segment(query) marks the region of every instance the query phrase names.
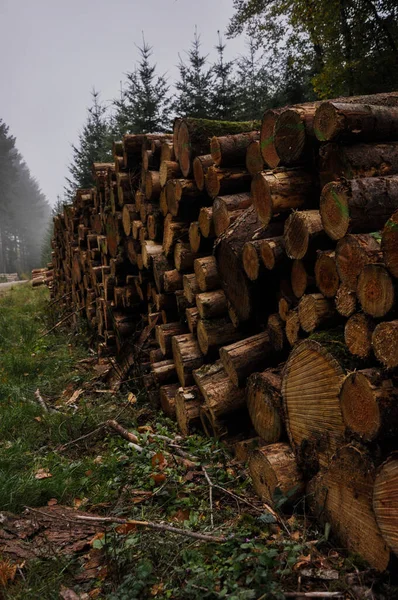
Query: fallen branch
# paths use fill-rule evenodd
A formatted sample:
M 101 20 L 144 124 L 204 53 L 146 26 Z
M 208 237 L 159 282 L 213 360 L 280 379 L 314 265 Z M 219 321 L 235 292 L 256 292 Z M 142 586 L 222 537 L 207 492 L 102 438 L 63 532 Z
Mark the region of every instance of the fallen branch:
M 286 598 L 344 598 L 344 592 L 331 592 L 325 591 L 323 592 L 282 592 Z
M 40 393 L 40 391 L 38 387 L 34 394 L 37 401 L 42 408 L 44 412 L 49 412 L 49 410 L 45 402 Z
M 103 429 L 106 425 L 105 421 L 99 425 L 96 429 L 71 441 L 64 444 L 63 444 L 57 448 L 58 452 L 63 450 L 67 447 L 85 439 L 97 433 Z
M 42 339 L 41 338 L 46 336 L 57 328 L 69 319 L 74 316 L 82 310 L 86 308 L 86 305 L 81 307 L 72 313 L 71 313 L 62 319 L 51 328 L 47 331 L 41 335 L 40 335 L 38 339 Z M 93 304 L 96 301 L 92 301 L 89 305 Z

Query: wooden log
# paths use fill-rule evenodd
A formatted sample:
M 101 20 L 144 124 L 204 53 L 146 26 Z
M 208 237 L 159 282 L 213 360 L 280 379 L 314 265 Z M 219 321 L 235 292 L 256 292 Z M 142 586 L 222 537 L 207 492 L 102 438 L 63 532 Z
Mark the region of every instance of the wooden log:
M 162 217 L 166 217 L 168 213 L 167 196 L 167 191 L 166 186 L 161 189 L 161 190 L 159 198 L 159 207 Z
M 352 291 L 345 285 L 341 284 L 338 289 L 336 295 L 335 300 L 335 304 L 337 312 L 341 315 L 345 317 L 349 317 L 354 314 L 357 306 L 357 299 L 356 292 Z
M 284 244 L 284 240 L 283 236 L 279 236 L 266 239 L 261 241 L 260 250 L 260 255 L 263 263 L 266 269 L 272 270 L 281 265 L 286 261 L 286 256 Z
M 199 369 L 195 370 L 193 374 L 195 382 L 200 390 L 205 402 L 206 407 L 209 412 L 211 421 L 215 426 L 218 418 L 241 409 L 245 406 L 245 395 L 244 390 L 233 385 L 220 361 L 216 361 L 213 365 L 204 365 Z
M 274 443 L 280 441 L 282 435 L 284 431 L 284 423 L 281 390 L 282 380 L 280 368 L 269 368 L 261 373 L 252 373 L 248 379 L 246 389 L 246 401 L 250 418 L 256 432 L 265 443 Z
M 204 363 L 204 358 L 195 336 L 191 333 L 186 333 L 182 335 L 177 335 L 173 337 L 172 344 L 173 355 L 175 366 L 180 384 L 184 387 L 193 383 L 193 378 L 192 371 L 200 367 Z
M 184 295 L 187 300 L 189 304 L 194 304 L 196 295 L 200 292 L 200 290 L 195 274 L 183 274 L 183 285 Z
M 161 187 L 164 187 L 169 179 L 176 179 L 181 177 L 181 171 L 178 162 L 169 160 L 165 160 L 160 163 L 159 175 L 159 179 Z
M 213 199 L 220 195 L 225 195 L 242 192 L 247 192 L 250 190 L 251 176 L 244 168 L 227 168 L 223 169 L 212 166 L 207 169 L 205 177 L 205 188 L 208 195 Z
M 242 122 L 215 121 L 204 119 L 185 118 L 180 123 L 178 130 L 177 154 L 183 176 L 188 177 L 192 167 L 192 161 L 195 156 L 204 155 L 209 149 L 209 139 L 214 136 L 221 136 L 229 134 L 235 134 L 247 131 L 252 131 L 258 129 L 259 123 L 254 121 Z
M 175 383 L 177 380 L 177 375 L 174 363 L 174 361 L 170 359 L 165 360 L 151 364 L 151 372 L 154 380 L 156 384 L 160 386 L 169 383 Z
M 213 220 L 213 211 L 212 207 L 203 207 L 200 209 L 198 221 L 200 230 L 203 237 L 207 238 L 211 237 L 215 237 L 215 234 Z
M 280 507 L 282 503 L 292 505 L 304 494 L 305 488 L 301 473 L 298 468 L 294 454 L 288 444 L 279 442 L 280 443 L 270 444 L 253 451 L 249 460 L 249 470 L 252 480 L 254 489 L 261 499 L 272 506 Z
M 389 560 L 389 551 L 380 533 L 372 508 L 372 499 L 375 476 L 375 467 L 366 452 L 352 446 L 345 446 L 339 450 L 338 454 L 334 457 L 329 467 L 320 473 L 310 484 L 307 491 L 312 511 L 322 524 L 329 523 L 334 534 L 348 550 L 360 555 L 364 559 L 376 570 L 383 571 L 387 568 Z
M 319 103 L 305 103 L 307 104 L 297 105 L 289 109 L 282 111 L 277 118 L 274 128 L 274 141 L 277 154 L 282 164 L 287 165 L 297 164 L 307 159 L 310 155 L 313 144 L 312 138 L 314 137 L 313 124 L 316 109 Z
M 201 291 L 210 291 L 217 288 L 220 284 L 220 279 L 218 273 L 216 260 L 214 256 L 206 256 L 208 257 L 196 258 L 194 262 L 194 270 L 197 283 Z
M 199 311 L 196 307 L 191 307 L 193 308 L 186 308 L 185 312 L 186 316 L 187 323 L 190 333 L 195 334 L 196 332 L 197 324 L 199 320 L 200 316 Z
M 163 253 L 163 248 L 162 244 L 155 242 L 151 240 L 145 240 L 141 245 L 141 252 L 142 256 L 143 264 L 146 269 L 151 268 L 152 260 Z
M 273 347 L 274 351 L 278 353 L 282 351 L 285 346 L 286 339 L 285 332 L 285 323 L 281 318 L 278 313 L 274 313 L 269 315 L 267 323 L 267 329 L 269 334 L 271 346 Z
M 326 250 L 324 251 L 318 251 L 314 269 L 316 285 L 321 293 L 327 298 L 331 298 L 336 296 L 340 283 L 340 279 L 336 263 L 336 258 L 334 250 Z
M 173 139 L 172 137 L 174 156 L 175 154 L 175 159 L 178 161 L 179 157 L 178 136 L 180 127 L 182 120 L 182 119 L 178 117 L 174 119 L 173 124 Z
M 195 299 L 198 313 L 202 319 L 209 319 L 226 315 L 227 313 L 227 299 L 223 290 L 212 290 L 214 291 L 205 292 L 197 294 Z
M 398 173 L 398 142 L 389 142 L 391 143 L 368 144 L 342 145 L 335 143 L 330 143 L 320 147 L 320 162 L 319 166 L 321 185 L 323 186 L 332 181 L 336 181 L 340 179 L 354 179 L 366 177 L 394 175 Z
M 183 334 L 187 329 L 179 322 L 175 322 L 173 323 L 169 323 L 156 326 L 156 339 L 162 352 L 164 356 L 169 355 L 172 349 L 172 340 L 175 336 L 179 336 Z
M 193 271 L 194 261 L 196 257 L 197 259 L 197 254 L 192 252 L 190 244 L 184 242 L 178 241 L 174 248 L 174 263 L 177 271 L 182 272 Z
M 223 136 L 219 137 L 213 136 L 210 141 L 210 151 L 214 164 L 219 167 L 226 167 L 243 166 L 245 163 L 247 149 L 251 142 L 259 139 L 259 133 L 255 131 Z
M 398 136 L 398 115 L 397 98 L 395 98 L 395 106 L 377 106 L 373 104 L 350 103 L 330 101 L 322 103 L 317 109 L 314 121 L 314 130 L 319 141 L 335 141 L 351 143 L 396 140 Z
M 200 426 L 200 409 L 202 401 L 198 388 L 194 385 L 189 387 L 181 387 L 177 390 L 175 399 L 176 403 L 176 414 L 177 422 L 181 432 L 184 436 L 188 435 Z
M 315 278 L 313 274 L 313 262 L 295 259 L 292 263 L 291 274 L 290 278 L 292 291 L 297 299 L 300 299 L 306 292 L 309 293 L 315 289 Z
M 394 452 L 381 466 L 376 475 L 373 491 L 373 508 L 378 526 L 380 530 L 384 540 L 388 546 L 398 556 L 398 526 L 397 522 L 398 506 L 398 456 Z
M 229 196 L 217 197 L 213 203 L 213 222 L 216 236 L 220 235 L 231 225 L 231 215 L 235 215 L 237 212 L 247 208 L 251 205 L 252 201 L 250 193 L 243 193 L 239 194 L 234 194 Z
M 382 229 L 394 211 L 398 209 L 398 175 L 389 177 L 373 177 L 342 182 L 332 182 L 323 187 L 320 203 L 320 209 L 323 225 L 328 236 L 338 241 L 348 233 L 366 233 Z
M 186 224 L 182 222 L 177 222 L 173 220 L 173 217 L 170 213 L 165 219 L 164 224 L 163 245 L 163 249 L 166 256 L 169 256 L 172 252 L 176 243 L 187 236 L 188 232 L 188 228 Z
M 396 436 L 398 425 L 398 389 L 395 385 L 396 382 L 375 368 L 371 368 L 349 373 L 344 380 L 340 394 L 340 401 L 344 422 L 349 431 L 364 442 L 387 439 Z
M 220 358 L 223 364 L 224 368 L 234 385 L 241 386 L 249 375 L 255 371 L 264 368 L 269 361 L 271 356 L 275 351 L 272 346 L 268 331 L 261 333 L 238 341 L 230 345 L 220 349 Z
M 311 173 L 302 169 L 282 169 L 275 171 L 265 171 L 258 173 L 252 178 L 251 189 L 252 202 L 255 207 L 260 220 L 264 225 L 268 225 L 273 215 L 285 212 L 289 212 L 293 209 L 304 208 L 308 209 L 316 205 L 319 195 L 319 191 Z
M 166 195 L 168 211 L 174 216 L 180 215 L 183 205 L 188 205 L 188 214 L 192 214 L 192 206 L 195 215 L 199 212 L 200 204 L 198 207 L 198 202 L 203 204 L 204 200 L 201 197 L 201 193 L 196 186 L 195 182 L 193 180 L 183 179 L 170 179 L 166 184 Z
M 245 163 L 247 171 L 253 176 L 260 172 L 264 169 L 264 162 L 261 153 L 260 141 L 253 140 L 249 145 L 246 152 L 246 158 Z
M 261 125 L 260 136 L 260 145 L 262 157 L 265 163 L 270 169 L 274 169 L 278 167 L 280 163 L 280 159 L 275 147 L 275 143 L 274 130 L 277 119 L 282 109 L 269 109 L 264 112 Z
M 164 287 L 164 292 L 169 293 L 176 292 L 183 289 L 183 281 L 182 274 L 175 269 L 165 272 L 163 277 Z
M 372 335 L 376 325 L 372 319 L 363 313 L 354 313 L 348 320 L 345 326 L 344 333 L 345 343 L 348 349 L 353 355 L 363 359 L 369 358 L 372 350 Z
M 386 268 L 381 264 L 367 264 L 362 269 L 358 279 L 357 290 L 357 296 L 360 304 L 364 312 L 369 315 L 376 318 L 385 316 L 392 308 L 394 304 L 395 296 L 394 284 Z
M 160 253 L 152 259 L 152 271 L 156 288 L 159 294 L 165 291 L 165 285 L 164 281 L 166 273 L 174 268 L 170 260 L 161 253 Z M 181 289 L 179 286 L 174 289 Z M 176 291 L 172 289 L 166 291 Z
M 386 222 L 382 232 L 381 245 L 381 249 L 383 253 L 384 263 L 391 274 L 396 278 L 398 277 L 398 211 L 395 211 Z
M 310 210 L 306 211 L 301 211 L 293 212 L 288 218 L 285 223 L 284 236 L 285 251 L 289 258 L 296 259 L 302 259 L 311 249 L 322 249 L 322 245 L 326 249 L 328 241 L 324 231 L 320 212 L 316 210 Z
M 202 247 L 203 243 L 203 238 L 201 234 L 199 225 L 198 221 L 194 221 L 190 223 L 189 230 L 189 242 L 191 250 L 196 255 Z
M 264 240 L 257 240 L 253 241 L 246 242 L 243 248 L 242 257 L 242 261 L 244 270 L 247 276 L 251 281 L 255 281 L 258 279 L 261 272 L 264 267 L 263 262 L 261 259 L 261 251 Z
M 235 460 L 239 462 L 247 462 L 252 452 L 256 449 L 265 445 L 265 443 L 259 437 L 256 437 L 237 441 L 233 446 L 234 450 Z
M 198 189 L 202 192 L 205 190 L 205 176 L 208 168 L 214 164 L 211 154 L 206 155 L 198 156 L 194 158 L 193 165 L 193 174 L 196 185 Z
M 362 268 L 367 264 L 377 262 L 381 262 L 382 258 L 381 256 L 380 245 L 376 238 L 371 234 L 349 234 L 340 239 L 336 247 L 336 266 L 341 282 L 354 292 L 357 288 L 357 281 Z
M 336 352 L 342 345 L 320 343 L 314 340 L 304 340 L 293 349 L 285 366 L 282 389 L 286 419 L 286 427 L 292 447 L 299 458 L 299 462 L 304 464 L 308 473 L 316 471 L 319 465 L 327 465 L 331 457 L 344 440 L 345 429 L 339 401 L 339 394 L 344 376 L 344 369 L 330 351 Z
M 164 161 L 174 161 L 175 158 L 174 147 L 172 139 L 164 139 L 161 144 L 160 157 L 160 164 Z
M 158 199 L 160 194 L 161 188 L 160 180 L 159 171 L 147 171 L 145 178 L 145 194 L 147 201 L 151 202 L 152 201 Z
M 298 313 L 298 307 L 288 311 L 286 318 L 285 332 L 287 340 L 291 346 L 295 345 L 299 338 L 300 325 L 300 321 Z
M 301 328 L 308 333 L 312 332 L 331 320 L 336 314 L 334 304 L 332 300 L 324 297 L 323 295 L 319 293 L 304 295 L 301 299 L 298 306 L 298 314 Z
M 372 344 L 373 350 L 378 361 L 382 363 L 387 369 L 395 369 L 398 365 L 398 320 L 379 323 L 375 328 L 372 337 Z
M 155 348 L 149 351 L 149 359 L 151 364 L 152 364 L 163 361 L 164 359 L 164 357 L 162 351 L 161 352 L 160 348 Z
M 122 221 L 124 233 L 127 238 L 131 232 L 132 222 L 137 218 L 137 214 L 135 208 L 135 204 L 124 204 L 122 211 Z
M 176 420 L 176 394 L 180 386 L 176 383 L 161 386 L 159 391 L 160 399 L 160 404 L 162 409 L 166 416 L 172 419 Z
M 203 354 L 207 355 L 213 352 L 220 347 L 231 343 L 242 337 L 242 333 L 239 332 L 228 318 L 220 318 L 208 320 L 200 319 L 197 325 L 197 335 L 199 346 Z

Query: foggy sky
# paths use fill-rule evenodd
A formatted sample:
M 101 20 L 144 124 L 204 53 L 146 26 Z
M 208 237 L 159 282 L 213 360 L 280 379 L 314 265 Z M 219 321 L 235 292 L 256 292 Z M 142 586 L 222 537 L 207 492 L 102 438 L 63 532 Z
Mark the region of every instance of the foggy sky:
M 17 137 L 17 146 L 51 204 L 55 202 L 57 194 L 62 194 L 68 164 L 71 157 L 70 143 L 77 141 L 78 132 L 85 120 L 87 108 L 90 104 L 90 91 L 93 86 L 100 91 L 102 100 L 109 101 L 117 95 L 125 73 L 133 70 L 139 54 L 135 45 L 141 43 L 143 30 L 147 42 L 154 47 L 154 57 L 160 73 L 167 72 L 169 83 L 173 83 L 177 76 L 178 53 L 189 49 L 196 24 L 201 37 L 203 53 L 210 53 L 209 59 L 215 56 L 218 28 L 223 33 L 233 12 L 232 0 L 0 0 L 0 117 L 9 125 L 11 134 Z M 227 41 L 227 58 L 244 53 L 245 45 L 243 37 Z

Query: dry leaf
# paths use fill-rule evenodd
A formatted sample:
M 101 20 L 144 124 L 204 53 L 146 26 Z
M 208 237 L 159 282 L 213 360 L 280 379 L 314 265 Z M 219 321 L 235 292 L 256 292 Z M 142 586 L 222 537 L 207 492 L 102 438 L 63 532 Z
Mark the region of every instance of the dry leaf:
M 151 463 L 153 468 L 158 467 L 160 471 L 161 470 L 162 470 L 167 466 L 167 462 L 164 455 L 161 452 L 157 452 L 151 459 Z
M 183 522 L 187 520 L 189 520 L 190 512 L 190 510 L 188 509 L 179 509 L 172 515 L 172 519 L 176 521 Z
M 137 527 L 135 524 L 131 523 L 125 523 L 127 524 L 122 524 L 116 527 L 115 530 L 116 532 L 120 534 L 125 535 L 132 531 L 134 531 L 138 528 Z
M 131 404 L 135 404 L 137 402 L 137 398 L 135 394 L 131 392 L 128 395 L 127 401 Z
M 35 416 L 37 417 L 34 417 L 34 420 L 38 421 L 36 422 L 41 422 L 42 420 L 43 419 L 39 416 Z
M 39 479 L 44 479 L 52 477 L 52 474 L 48 471 L 50 470 L 43 468 L 39 468 L 41 469 L 38 469 L 35 475 L 35 479 L 41 480 Z
M 48 506 L 52 506 L 57 505 L 58 501 L 56 498 L 51 498 L 47 503 Z
M 67 405 L 74 404 L 78 399 L 83 392 L 85 390 L 81 389 L 79 389 L 75 391 L 74 392 L 70 398 L 64 403 Z
M 139 426 L 137 430 L 138 430 L 139 433 L 152 433 L 154 432 L 152 427 L 149 425 L 145 425 L 143 426 Z
M 151 478 L 154 480 L 155 484 L 159 485 L 165 481 L 166 481 L 166 475 L 161 473 L 157 474 L 153 473 L 152 475 L 151 473 Z
M 90 545 L 94 545 L 93 544 L 96 540 L 100 540 L 104 538 L 105 534 L 104 532 L 99 532 L 89 541 Z M 91 551 L 90 553 L 90 559 L 91 557 Z
M 71 589 L 66 587 L 62 586 L 60 591 L 59 593 L 60 597 L 64 600 L 79 600 L 80 597 Z
M 88 597 L 92 599 L 98 598 L 101 592 L 101 589 L 99 588 L 95 588 L 88 593 Z
M 162 593 L 164 588 L 164 585 L 161 581 L 159 584 L 155 584 L 151 587 L 150 591 L 151 595 L 155 597 L 156 596 L 160 593 Z

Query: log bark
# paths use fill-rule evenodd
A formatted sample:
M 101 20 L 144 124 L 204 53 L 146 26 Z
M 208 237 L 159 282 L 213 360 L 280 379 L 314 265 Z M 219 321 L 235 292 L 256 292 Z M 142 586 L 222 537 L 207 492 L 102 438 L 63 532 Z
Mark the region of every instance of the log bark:
M 226 315 L 227 313 L 227 300 L 225 294 L 221 289 L 212 291 L 200 293 L 196 295 L 196 304 L 198 313 L 202 319 L 209 319 Z
M 245 405 L 245 395 L 244 390 L 233 385 L 220 361 L 216 361 L 213 365 L 204 365 L 199 369 L 194 371 L 193 375 L 196 384 L 200 390 L 205 402 L 206 407 L 209 412 L 211 421 L 216 425 L 217 420 L 221 417 L 244 407 Z
M 264 162 L 261 153 L 260 141 L 252 141 L 247 148 L 246 155 L 246 159 L 245 163 L 247 171 L 253 176 L 260 172 L 264 169 Z
M 336 256 L 334 250 L 326 250 L 324 251 L 319 251 L 314 268 L 316 284 L 320 292 L 327 298 L 331 298 L 336 296 L 340 283 L 340 279 L 336 263 Z
M 203 237 L 207 238 L 211 237 L 215 237 L 215 234 L 213 220 L 213 209 L 210 207 L 203 207 L 200 209 L 198 221 L 200 230 Z
M 161 188 L 160 180 L 159 171 L 147 171 L 145 178 L 145 192 L 146 200 L 150 202 L 158 199 L 160 194 Z
M 175 336 L 179 336 L 185 333 L 186 328 L 179 322 L 175 322 L 173 323 L 169 323 L 156 326 L 156 339 L 163 354 L 165 356 L 170 354 L 172 349 L 172 340 Z
M 202 193 L 205 189 L 205 177 L 208 168 L 214 164 L 211 154 L 206 155 L 198 156 L 194 158 L 193 165 L 193 176 L 197 187 Z
M 170 255 L 174 249 L 175 244 L 182 239 L 187 237 L 188 232 L 188 228 L 186 224 L 182 222 L 178 222 L 174 221 L 172 215 L 168 214 L 164 222 L 163 247 L 164 252 L 166 256 Z
M 357 291 L 357 296 L 360 304 L 364 312 L 369 315 L 376 318 L 385 316 L 393 308 L 395 297 L 395 291 L 393 282 L 386 268 L 381 264 L 369 264 L 364 266 L 358 278 Z
M 174 161 L 175 159 L 174 147 L 172 139 L 166 139 L 161 142 L 160 160 L 161 164 L 164 161 Z
M 250 143 L 259 139 L 259 134 L 257 131 L 242 133 L 218 137 L 213 136 L 210 141 L 210 151 L 214 164 L 219 167 L 226 167 L 243 166 L 245 163 L 247 149 Z
M 341 284 L 338 289 L 336 295 L 335 300 L 335 304 L 337 312 L 341 315 L 345 317 L 349 317 L 354 314 L 357 307 L 357 299 L 356 292 L 352 291 L 345 285 Z
M 291 287 L 294 294 L 297 299 L 300 299 L 306 292 L 309 293 L 315 289 L 315 279 L 313 272 L 314 267 L 312 261 L 307 262 L 307 261 L 295 259 L 292 264 L 290 280 L 291 280 Z
M 398 212 L 396 210 L 386 222 L 382 232 L 381 247 L 383 254 L 384 262 L 390 273 L 396 278 L 398 277 Z
M 188 215 L 199 213 L 200 205 L 204 203 L 203 198 L 194 181 L 187 179 L 170 179 L 166 184 L 166 193 L 167 205 L 169 213 L 174 216 L 180 216 L 183 209 L 186 210 Z
M 205 188 L 210 198 L 215 198 L 220 195 L 226 195 L 234 193 L 247 192 L 250 190 L 251 180 L 251 175 L 244 168 L 227 168 L 223 169 L 212 166 L 207 169 L 205 177 Z
M 201 253 L 205 253 L 209 254 L 211 252 L 213 241 L 211 238 L 204 238 L 201 234 L 199 225 L 199 221 L 191 221 L 189 228 L 189 241 L 192 252 L 196 254 Z
M 280 163 L 280 159 L 275 147 L 275 143 L 274 130 L 277 119 L 283 109 L 267 109 L 264 113 L 262 120 L 260 134 L 260 145 L 262 157 L 265 163 L 270 169 L 274 169 L 278 167 Z
M 246 401 L 250 417 L 256 432 L 265 443 L 274 443 L 280 441 L 282 435 L 284 431 L 284 425 L 282 399 L 281 392 L 282 379 L 281 374 L 281 368 L 270 368 L 260 373 L 253 373 L 248 379 L 246 389 Z
M 260 497 L 264 501 L 272 506 L 280 507 L 281 503 L 292 505 L 304 494 L 305 488 L 304 483 L 293 452 L 289 445 L 285 443 L 276 443 L 265 446 L 254 451 L 249 460 L 249 470 L 255 491 Z
M 124 204 L 122 211 L 122 221 L 124 233 L 126 237 L 130 236 L 131 231 L 132 223 L 137 217 L 137 213 L 135 209 L 135 204 Z
M 166 416 L 172 419 L 176 420 L 176 401 L 175 399 L 177 391 L 181 385 L 175 383 L 162 386 L 159 391 L 160 397 L 160 404 L 162 409 Z
M 266 444 L 258 437 L 237 441 L 234 445 L 234 450 L 235 460 L 242 463 L 247 462 L 252 452 L 256 449 L 265 445 Z
M 198 323 L 200 317 L 199 310 L 195 307 L 191 307 L 193 308 L 186 308 L 186 309 L 185 313 L 189 331 L 193 334 L 196 334 L 197 323 Z
M 283 264 L 287 259 L 285 251 L 283 235 L 277 237 L 269 238 L 261 241 L 260 250 L 260 255 L 263 263 L 266 269 L 272 270 Z
M 238 341 L 230 345 L 220 349 L 220 358 L 224 368 L 234 385 L 239 386 L 245 383 L 247 377 L 256 370 L 264 368 L 269 361 L 271 356 L 275 352 L 270 341 L 270 337 L 268 331 L 261 333 Z
M 252 201 L 250 193 L 243 193 L 239 194 L 235 194 L 228 196 L 214 198 L 213 207 L 213 220 L 216 237 L 220 235 L 231 225 L 231 215 L 235 215 L 239 211 L 246 209 L 251 205 Z
M 172 347 L 175 366 L 180 383 L 183 387 L 193 384 L 193 378 L 192 371 L 200 367 L 204 363 L 204 358 L 195 336 L 191 333 L 180 335 L 174 336 L 172 340 Z
M 372 336 L 372 346 L 377 360 L 383 364 L 388 369 L 395 369 L 398 365 L 398 320 L 387 322 L 383 322 L 377 325 Z
M 269 335 L 271 344 L 274 350 L 274 351 L 278 353 L 282 351 L 286 344 L 285 325 L 284 321 L 281 318 L 278 313 L 274 313 L 269 315 L 267 323 L 267 328 Z
M 197 335 L 199 346 L 203 354 L 206 355 L 213 353 L 218 348 L 224 345 L 232 343 L 242 337 L 242 333 L 239 332 L 228 318 L 219 318 L 210 320 L 200 319 L 197 326 Z
M 159 172 L 159 179 L 161 187 L 164 187 L 169 180 L 174 179 L 181 177 L 181 171 L 178 162 L 174 161 L 166 160 L 161 162 Z
M 181 387 L 177 390 L 175 399 L 176 403 L 176 414 L 177 422 L 181 432 L 184 436 L 188 435 L 194 431 L 200 424 L 200 409 L 202 401 L 198 388 L 195 386 L 185 387 Z
M 195 275 L 196 274 L 184 274 L 183 277 L 183 285 L 184 295 L 187 300 L 189 304 L 194 304 L 196 295 L 201 292 Z
M 289 212 L 293 209 L 304 208 L 308 209 L 316 206 L 319 196 L 319 191 L 311 173 L 302 169 L 281 169 L 274 171 L 265 171 L 258 173 L 252 178 L 251 189 L 252 202 L 255 207 L 260 220 L 264 225 L 268 225 L 273 215 L 285 212 Z
M 398 390 L 395 385 L 396 382 L 375 368 L 357 371 L 348 374 L 344 381 L 340 394 L 340 401 L 344 422 L 349 431 L 365 442 L 388 439 L 396 436 L 398 428 Z
M 310 484 L 308 488 L 308 496 L 313 513 L 323 523 L 329 523 L 334 534 L 346 548 L 362 556 L 375 570 L 384 571 L 387 567 L 389 560 L 389 551 L 380 533 L 372 508 L 372 499 L 375 476 L 375 468 L 367 453 L 352 446 L 344 446 L 333 459 L 329 468 L 321 472 Z
M 252 281 L 256 281 L 258 278 L 262 269 L 264 268 L 263 262 L 261 258 L 261 250 L 264 240 L 257 240 L 253 241 L 246 242 L 243 248 L 242 257 L 242 262 L 244 270 L 248 278 Z
M 333 300 L 325 298 L 321 293 L 316 293 L 314 294 L 308 294 L 303 296 L 298 305 L 298 314 L 301 328 L 309 334 L 331 320 L 336 314 Z
M 259 128 L 259 123 L 255 121 L 243 122 L 234 122 L 220 121 L 201 119 L 185 118 L 180 123 L 178 130 L 177 154 L 183 176 L 188 177 L 192 167 L 192 161 L 195 156 L 203 155 L 209 151 L 209 141 L 211 137 L 216 136 L 220 137 L 224 135 L 241 133 L 247 131 L 252 131 Z
M 320 162 L 319 166 L 321 185 L 323 186 L 330 182 L 342 179 L 356 179 L 366 177 L 394 175 L 398 173 L 398 142 L 389 142 L 391 143 L 367 144 L 341 145 L 334 143 L 330 143 L 325 145 L 320 148 Z
M 145 240 L 141 245 L 141 251 L 144 268 L 149 269 L 151 266 L 153 258 L 162 254 L 163 250 L 162 244 L 155 242 L 151 240 Z
M 183 279 L 182 274 L 175 269 L 171 269 L 173 270 L 165 271 L 163 277 L 163 281 L 164 291 L 169 294 L 183 289 Z
M 174 363 L 170 358 L 166 360 L 162 360 L 151 365 L 151 370 L 153 378 L 156 384 L 160 386 L 169 383 L 175 383 L 177 380 L 177 375 Z
M 357 288 L 358 278 L 362 269 L 366 264 L 378 262 L 382 260 L 381 252 L 379 243 L 372 234 L 349 234 L 340 239 L 336 247 L 336 266 L 341 282 L 354 292 Z
M 385 541 L 389 548 L 398 556 L 398 525 L 397 521 L 398 507 L 398 457 L 395 452 L 383 463 L 377 473 L 374 485 L 373 494 L 373 508 L 378 526 Z
M 339 401 L 339 395 L 344 375 L 344 370 L 341 365 L 331 353 L 329 347 L 314 340 L 304 340 L 293 349 L 286 364 L 282 385 L 287 430 L 292 447 L 299 458 L 299 462 L 304 464 L 308 473 L 316 471 L 319 465 L 327 465 L 331 457 L 344 440 L 345 429 Z M 341 347 L 337 344 L 331 344 L 334 352 Z
M 172 270 L 173 266 L 170 260 L 161 253 L 154 257 L 152 263 L 152 271 L 157 291 L 160 293 L 164 291 L 165 289 L 164 281 L 165 277 L 165 273 Z M 180 289 L 178 286 L 176 289 Z M 173 290 L 167 290 L 170 291 L 175 291 Z
M 300 323 L 298 311 L 298 307 L 288 311 L 286 318 L 285 331 L 286 337 L 290 345 L 293 347 L 299 338 L 300 327 Z
M 195 258 L 197 258 L 197 254 L 192 252 L 190 244 L 180 241 L 176 243 L 174 250 L 174 262 L 176 269 L 180 272 L 192 272 Z
M 301 259 L 310 251 L 314 249 L 322 249 L 322 245 L 326 249 L 328 242 L 323 226 L 320 212 L 316 210 L 310 210 L 306 211 L 298 211 L 291 214 L 285 222 L 284 235 L 285 251 L 289 258 L 296 259 Z
M 196 280 L 200 290 L 203 292 L 206 291 L 210 291 L 219 287 L 220 283 L 220 279 L 218 273 L 216 260 L 214 256 L 208 256 L 201 258 L 196 258 L 194 262 L 194 269 Z
M 372 335 L 376 324 L 371 318 L 362 313 L 356 313 L 351 316 L 346 323 L 344 333 L 345 343 L 348 349 L 353 355 L 363 359 L 369 358 L 372 350 Z
M 320 209 L 323 225 L 328 236 L 335 240 L 339 240 L 348 233 L 364 233 L 376 231 L 383 228 L 393 212 L 398 209 L 398 175 L 388 177 L 373 177 L 342 182 L 332 182 L 323 187 L 321 196 Z

